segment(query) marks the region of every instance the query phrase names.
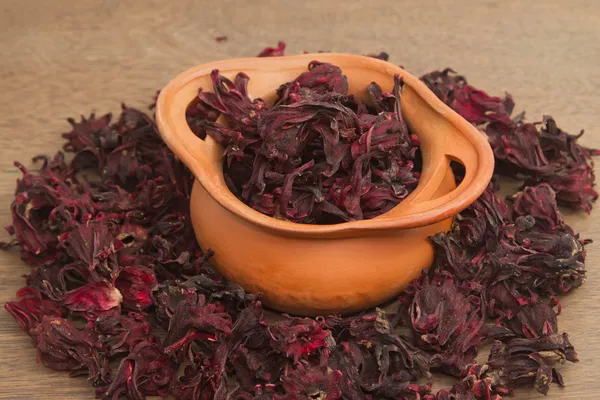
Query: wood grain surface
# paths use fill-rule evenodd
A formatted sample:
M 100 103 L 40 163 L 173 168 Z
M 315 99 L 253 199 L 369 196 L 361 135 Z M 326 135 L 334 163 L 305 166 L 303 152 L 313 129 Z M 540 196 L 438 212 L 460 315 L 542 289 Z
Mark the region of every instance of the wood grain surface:
M 508 89 L 517 102 L 516 110 L 526 109 L 531 120 L 539 120 L 544 113 L 554 116 L 561 127 L 573 133 L 585 127 L 588 131 L 582 140 L 586 145 L 600 147 L 599 115 L 600 101 L 600 6 L 596 0 L 506 1 L 372 1 L 350 2 L 345 0 L 265 1 L 214 1 L 2 0 L 0 10 L 0 226 L 10 224 L 9 208 L 16 180 L 20 175 L 11 162 L 18 159 L 28 165 L 32 155 L 55 152 L 62 143 L 58 135 L 68 129 L 65 118 L 91 112 L 118 111 L 120 101 L 140 108 L 150 103 L 153 93 L 181 71 L 200 63 L 231 57 L 252 56 L 281 39 L 288 43 L 288 54 L 324 50 L 364 54 L 384 50 L 390 52 L 392 61 L 417 74 L 448 66 L 466 75 L 472 84 L 497 95 Z M 599 321 L 600 303 L 600 245 L 588 246 L 588 282 L 574 294 L 563 299 L 563 313 L 559 318 L 559 329 L 568 331 L 582 361 L 562 367 L 567 388 L 552 387 L 549 397 L 555 399 L 598 399 L 600 347 Z M 0 311 L 0 399 L 93 399 L 92 387 L 82 378 L 73 379 L 35 363 L 36 354 L 29 339 L 7 313 Z M 15 253 L 0 254 L 0 303 L 11 300 L 29 269 Z M 600 241 L 600 209 L 588 216 L 568 212 L 568 221 L 584 236 Z M 540 397 L 528 389 L 517 392 L 517 398 L 530 399 Z M 229 41 L 217 44 L 215 36 L 228 35 Z M 0 239 L 8 239 L 7 233 L 0 233 Z

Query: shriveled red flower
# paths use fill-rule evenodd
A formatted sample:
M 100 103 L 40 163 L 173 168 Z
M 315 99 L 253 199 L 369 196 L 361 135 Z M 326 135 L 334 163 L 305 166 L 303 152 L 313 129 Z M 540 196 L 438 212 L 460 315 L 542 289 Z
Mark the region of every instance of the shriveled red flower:
M 71 376 L 86 375 L 95 385 L 110 382 L 109 359 L 105 356 L 97 342 L 97 336 L 89 330 L 77 330 L 72 323 L 63 318 L 47 316 L 43 318 L 36 328 L 31 333 L 34 346 L 39 350 L 38 361 L 55 370 L 69 371 Z
M 40 323 L 44 316 L 53 317 L 61 317 L 64 313 L 55 303 L 48 299 L 44 299 L 40 293 L 31 287 L 23 287 L 16 294 L 18 300 L 5 303 L 5 308 L 17 321 L 21 325 L 22 329 L 28 332 L 36 327 Z
M 331 332 L 326 330 L 323 322 L 318 322 L 312 319 L 287 318 L 282 321 L 273 324 L 268 328 L 273 347 L 287 356 L 292 358 L 295 364 L 299 363 L 300 359 L 308 359 L 312 355 L 316 355 L 320 352 L 329 352 L 334 342 L 331 336 Z
M 577 356 L 566 334 L 555 333 L 530 339 L 518 338 L 511 339 L 504 343 L 498 341 L 494 343 L 487 364 L 480 368 L 472 368 L 471 372 L 475 371 L 477 379 L 488 378 L 491 386 L 504 388 L 508 391 L 523 385 L 533 384 L 537 391 L 543 394 L 547 394 L 551 383 L 555 381 L 562 386 L 563 382 L 561 374 L 554 367 L 566 361 L 577 362 Z
M 157 396 L 166 396 L 170 390 L 170 386 L 175 370 L 175 365 L 157 343 L 142 341 L 133 348 L 127 357 L 122 360 L 111 383 L 96 389 L 98 397 L 117 399 L 125 396 L 128 398 L 136 400 L 144 400 L 146 395 Z
M 230 315 L 220 311 L 216 305 L 209 303 L 207 304 L 204 295 L 200 294 L 190 293 L 183 302 L 179 303 L 170 319 L 169 328 L 165 342 L 165 352 L 178 354 L 180 361 L 189 354 L 189 349 L 196 341 L 210 344 L 214 343 L 231 334 L 232 321 Z
M 286 43 L 282 41 L 279 41 L 277 46 L 275 47 L 267 47 L 260 52 L 257 57 L 266 57 L 283 56 L 285 51 L 286 45 Z
M 149 268 L 141 266 L 125 266 L 119 273 L 119 275 L 115 282 L 115 286 L 119 291 L 123 297 L 122 302 L 123 306 L 132 310 L 142 311 L 153 304 L 152 291 L 158 284 L 154 271 Z
M 114 311 L 119 312 L 118 308 L 121 306 L 123 297 L 118 289 L 110 283 L 90 283 L 66 293 L 61 305 L 75 313 L 81 313 L 91 319 L 94 319 L 105 312 Z
M 337 400 L 342 398 L 342 394 L 339 385 L 342 375 L 341 371 L 335 370 L 325 367 L 311 366 L 305 362 L 301 362 L 282 376 L 282 381 L 285 394 L 282 398 L 286 400 L 303 400 L 308 398 L 319 399 L 328 399 Z
M 95 321 L 88 322 L 88 327 L 98 335 L 98 342 L 107 355 L 111 357 L 121 354 L 128 354 L 139 342 L 154 342 L 158 343 L 158 339 L 153 335 L 150 325 L 143 315 L 131 312 L 129 314 L 116 316 L 112 315 L 106 315 L 98 317 Z

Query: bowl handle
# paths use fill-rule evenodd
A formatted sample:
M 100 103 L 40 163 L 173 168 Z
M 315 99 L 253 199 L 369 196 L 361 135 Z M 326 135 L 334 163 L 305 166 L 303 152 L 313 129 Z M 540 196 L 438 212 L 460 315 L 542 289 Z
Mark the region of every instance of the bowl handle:
M 221 148 L 210 136 L 203 140 L 196 136 L 191 130 L 186 119 L 186 110 L 190 103 L 197 95 L 199 87 L 211 87 L 210 72 L 212 68 L 196 68 L 181 74 L 165 86 L 161 91 L 158 97 L 156 107 L 156 122 L 162 138 L 173 152 L 192 172 L 202 185 L 211 184 L 204 179 L 205 176 L 222 176 L 221 163 L 215 161 L 220 160 Z
M 444 153 L 447 158 L 447 164 L 449 167 L 450 161 L 456 161 L 462 164 L 465 169 L 465 176 L 457 187 L 449 193 L 440 197 L 415 204 L 410 212 L 418 213 L 433 209 L 443 208 L 453 211 L 456 207 L 455 203 L 459 200 L 466 194 L 473 191 L 480 191 L 480 185 L 487 185 L 489 181 L 478 179 L 477 172 L 480 167 L 479 159 L 480 155 L 472 144 L 467 142 L 462 136 L 453 138 L 455 141 L 448 141 Z
M 429 161 L 425 163 L 421 177 L 422 184 L 415 191 L 412 196 L 381 217 L 389 219 L 408 216 L 424 218 L 435 210 L 436 218 L 445 218 L 455 215 L 470 204 L 487 186 L 492 175 L 494 166 L 494 157 L 486 136 L 449 107 L 442 103 L 419 82 L 411 82 L 412 88 L 419 89 L 419 93 L 408 92 L 407 105 L 404 109 L 410 129 L 418 134 Z M 445 177 L 451 161 L 457 161 L 465 166 L 465 175 L 458 187 L 441 197 L 433 198 Z
M 467 138 L 459 129 L 447 129 L 442 146 L 438 147 L 442 160 L 435 168 L 439 169 L 429 183 L 431 185 L 426 196 L 421 196 L 418 201 L 414 201 L 401 211 L 405 214 L 419 214 L 435 209 L 443 215 L 453 216 L 464 208 L 464 197 L 474 193 L 482 193 L 488 185 L 493 169 L 494 160 L 492 151 L 484 134 L 471 125 L 471 134 L 479 136 L 474 141 Z M 450 166 L 450 161 L 456 161 L 462 164 L 465 169 L 464 177 L 458 186 L 450 192 L 440 197 L 434 198 L 430 197 L 440 185 L 445 172 Z

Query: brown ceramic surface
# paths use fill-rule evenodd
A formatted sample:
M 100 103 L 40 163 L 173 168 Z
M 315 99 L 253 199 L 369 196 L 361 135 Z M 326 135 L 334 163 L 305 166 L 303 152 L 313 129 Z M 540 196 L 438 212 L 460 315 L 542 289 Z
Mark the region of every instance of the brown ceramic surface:
M 253 292 L 263 292 L 265 303 L 282 311 L 307 315 L 350 312 L 376 305 L 394 296 L 432 262 L 433 253 L 427 237 L 449 229 L 452 217 L 474 201 L 487 186 L 493 172 L 493 156 L 487 141 L 480 132 L 437 99 L 418 79 L 393 64 L 368 57 L 342 54 L 308 54 L 290 57 L 226 60 L 199 66 L 181 74 L 162 90 L 157 106 L 157 122 L 164 140 L 197 177 L 191 200 L 192 221 L 201 247 L 214 249 L 216 265 L 225 276 Z M 225 185 L 222 170 L 222 149 L 212 138 L 202 141 L 191 132 L 185 120 L 185 109 L 201 87 L 208 90 L 212 87 L 209 74 L 215 68 L 230 79 L 240 70 L 250 75 L 249 96 L 273 101 L 277 87 L 307 70 L 308 63 L 315 59 L 339 66 L 348 78 L 350 92 L 367 102 L 365 88 L 374 80 L 386 91 L 392 91 L 394 73 L 402 76 L 405 81 L 402 98 L 402 111 L 412 131 L 419 136 L 423 157 L 422 175 L 417 189 L 394 209 L 374 219 L 330 225 L 297 224 L 268 217 L 252 209 L 236 198 Z M 459 161 L 466 166 L 466 176 L 457 189 L 449 166 L 451 160 Z

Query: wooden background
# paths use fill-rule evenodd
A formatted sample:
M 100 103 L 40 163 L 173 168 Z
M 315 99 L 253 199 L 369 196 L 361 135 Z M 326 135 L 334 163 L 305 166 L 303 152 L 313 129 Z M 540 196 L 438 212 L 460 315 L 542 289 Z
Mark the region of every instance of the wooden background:
M 596 0 L 504 1 L 373 1 L 349 2 L 345 0 L 259 1 L 214 1 L 1 0 L 0 13 L 0 226 L 10 224 L 9 207 L 18 173 L 11 163 L 17 159 L 27 164 L 30 157 L 43 152 L 54 152 L 61 145 L 59 134 L 69 128 L 64 118 L 96 112 L 118 111 L 120 102 L 140 107 L 149 104 L 154 92 L 179 72 L 199 63 L 231 57 L 252 56 L 280 39 L 288 42 L 288 54 L 321 50 L 356 53 L 388 51 L 392 60 L 416 74 L 449 66 L 466 75 L 472 84 L 497 95 L 508 89 L 517 102 L 516 111 L 527 109 L 530 119 L 540 120 L 543 114 L 550 114 L 568 131 L 588 130 L 582 141 L 587 145 L 600 147 L 599 115 L 600 101 L 600 6 Z M 600 301 L 599 244 L 588 246 L 588 282 L 573 295 L 564 299 L 558 328 L 568 331 L 582 361 L 562 367 L 567 388 L 551 388 L 550 399 L 598 399 L 600 347 L 599 321 Z M 64 374 L 51 371 L 35 363 L 36 354 L 27 337 L 7 313 L 0 311 L 0 399 L 90 399 L 94 394 L 85 379 L 70 379 Z M 11 300 L 29 269 L 15 253 L 0 255 L 0 303 Z M 590 217 L 570 213 L 568 219 L 582 235 L 600 241 L 600 210 L 595 210 Z M 532 399 L 539 396 L 527 390 L 518 392 L 518 399 Z M 217 44 L 214 37 L 227 34 L 229 41 Z M 3 231 L 0 240 L 9 238 Z

